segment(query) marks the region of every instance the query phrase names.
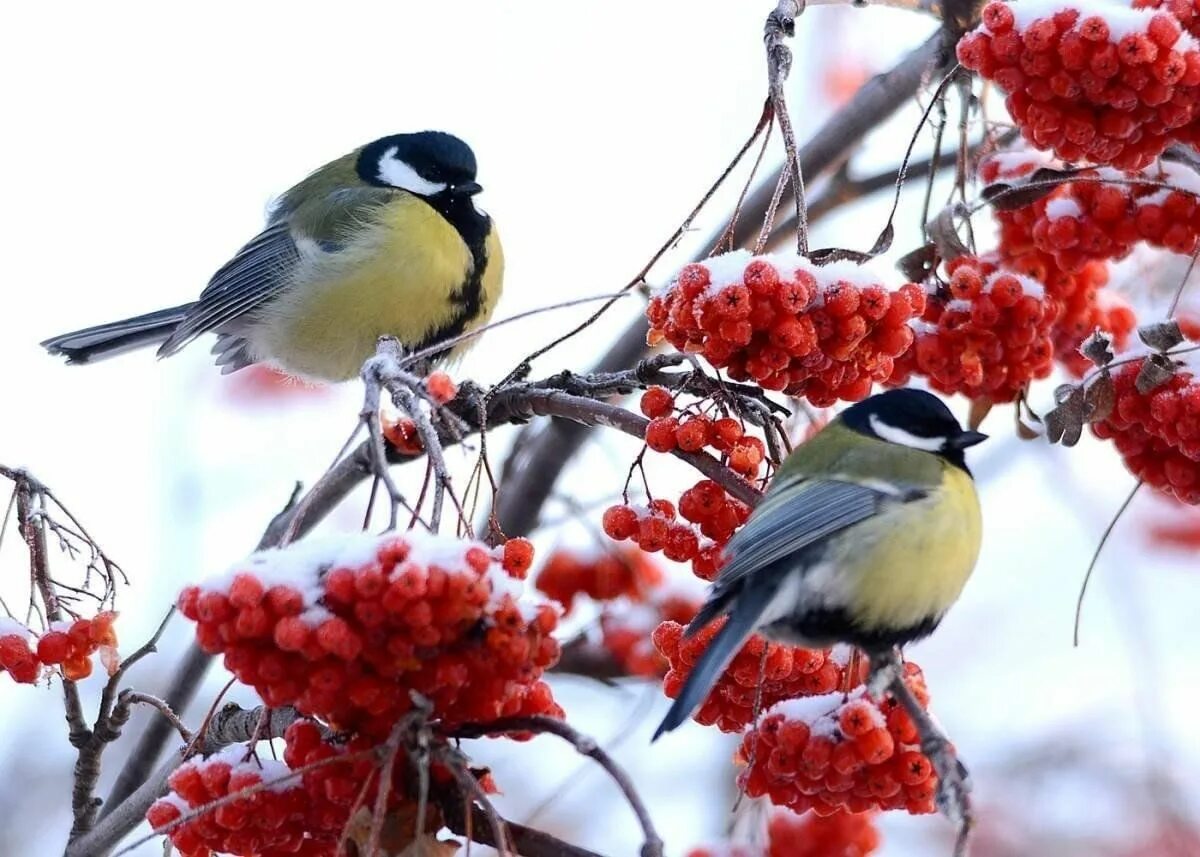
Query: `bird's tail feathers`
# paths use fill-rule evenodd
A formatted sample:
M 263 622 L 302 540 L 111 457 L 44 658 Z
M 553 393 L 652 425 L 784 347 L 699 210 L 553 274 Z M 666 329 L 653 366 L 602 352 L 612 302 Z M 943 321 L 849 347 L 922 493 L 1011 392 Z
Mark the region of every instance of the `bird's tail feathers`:
M 66 356 L 68 364 L 84 363 L 113 356 L 146 346 L 160 343 L 168 338 L 194 304 L 185 304 L 122 320 L 75 331 L 50 338 L 40 344 L 51 354 Z
M 754 630 L 758 620 L 774 593 L 773 587 L 743 588 L 738 594 L 725 624 L 717 633 L 688 676 L 679 694 L 653 736 L 652 741 L 682 724 L 702 703 L 719 677 Z M 711 599 L 688 627 L 689 635 L 705 626 L 726 606 L 728 599 Z M 700 622 L 706 611 L 710 611 L 708 619 Z

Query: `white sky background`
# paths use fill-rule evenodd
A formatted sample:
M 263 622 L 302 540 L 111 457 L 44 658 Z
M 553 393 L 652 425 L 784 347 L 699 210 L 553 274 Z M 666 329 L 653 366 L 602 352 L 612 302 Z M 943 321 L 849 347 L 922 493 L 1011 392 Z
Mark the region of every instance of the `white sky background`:
M 118 630 L 127 651 L 147 637 L 181 584 L 243 556 L 298 478 L 311 483 L 340 446 L 358 410 L 356 385 L 250 408 L 230 406 L 229 383 L 211 370 L 204 343 L 165 363 L 144 354 L 71 370 L 43 354 L 36 342 L 55 333 L 193 299 L 216 267 L 259 228 L 269 200 L 317 165 L 381 134 L 431 127 L 457 132 L 476 148 L 485 206 L 498 220 L 508 259 L 507 289 L 497 317 L 562 299 L 613 291 L 629 279 L 682 218 L 744 139 L 758 116 L 763 89 L 760 30 L 769 2 L 625 3 L 208 3 L 185 10 L 168 4 L 8 4 L 0 15 L 0 75 L 6 132 L 0 143 L 6 201 L 0 212 L 6 259 L 0 363 L 4 367 L 0 462 L 28 466 L 55 489 L 130 574 Z M 1154 552 L 1136 537 L 1138 512 L 1119 529 L 1085 616 L 1084 647 L 1069 647 L 1074 596 L 1090 549 L 1131 482 L 1107 448 L 1038 451 L 1007 438 L 1007 413 L 996 413 L 986 427 L 999 438 L 980 453 L 988 536 L 977 576 L 938 634 L 912 652 L 926 670 L 938 713 L 974 770 L 982 801 L 1000 805 L 1026 829 L 1096 834 L 1097 807 L 1145 797 L 1141 788 L 1106 794 L 1116 775 L 1058 776 L 1036 788 L 1002 767 L 1019 755 L 1076 744 L 1137 781 L 1149 756 L 1177 774 L 1199 761 L 1187 730 L 1199 680 L 1195 561 Z M 52 854 L 60 849 L 71 761 L 57 695 L 0 680 L 0 765 L 16 775 L 0 779 L 0 854 Z M 647 748 L 646 740 L 663 707 L 655 691 L 644 713 L 618 753 L 643 788 L 673 856 L 722 831 L 730 801 L 728 744 L 692 727 Z M 817 96 L 830 69 L 883 69 L 925 36 L 930 22 L 889 10 L 813 9 L 801 20 L 792 99 L 801 136 L 828 110 Z M 572 840 L 616 857 L 636 852 L 637 830 L 600 775 L 589 771 L 542 821 Z M 494 744 L 479 753 L 492 761 L 514 820 L 586 766 L 553 746 Z M 458 372 L 488 382 L 585 311 L 574 310 L 497 330 Z M 604 739 L 619 733 L 644 692 L 565 681 L 557 687 L 574 723 Z M 580 461 L 565 490 L 584 503 L 614 495 L 634 446 L 607 442 Z M 631 304 L 539 364 L 539 372 L 586 367 L 637 308 Z M 820 224 L 813 245 L 869 246 L 885 217 L 877 202 Z M 929 853 L 926 835 L 945 832 L 938 820 L 889 819 L 886 857 Z M 877 167 L 895 163 L 919 113 L 912 103 L 858 161 Z M 14 542 L 0 552 L 0 593 L 22 604 L 24 554 Z M 177 627 L 159 656 L 136 668 L 132 682 L 157 690 L 184 635 Z M 722 221 L 718 205 L 657 272 L 660 280 Z M 1106 812 L 1112 830 L 1132 835 L 1144 810 Z M 898 249 L 911 249 L 918 231 L 910 204 L 898 227 Z M 354 528 L 361 500 L 330 521 L 330 527 Z M 543 537 L 542 545 L 587 541 L 583 530 Z M 655 464 L 667 487 L 680 472 Z M 213 672 L 206 702 L 225 679 Z M 35 816 L 51 833 L 30 836 Z

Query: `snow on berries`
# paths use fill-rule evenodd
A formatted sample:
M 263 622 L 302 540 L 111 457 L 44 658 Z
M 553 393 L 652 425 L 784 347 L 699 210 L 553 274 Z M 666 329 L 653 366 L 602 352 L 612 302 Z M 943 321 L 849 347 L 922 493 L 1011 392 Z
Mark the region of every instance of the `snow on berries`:
M 1130 7 L 1116 0 L 1090 0 L 1069 5 L 1059 0 L 1022 0 L 1013 3 L 993 0 L 983 8 L 981 25 L 958 42 L 959 62 L 997 84 L 1007 95 L 1006 106 L 1026 139 L 1040 149 L 1048 149 L 1063 160 L 1113 166 L 1125 170 L 1137 170 L 1149 165 L 1196 116 L 1200 82 L 1200 57 L 1195 40 L 1169 11 Z
M 1053 357 L 1052 327 L 1059 309 L 1038 281 L 1001 269 L 994 258 L 963 256 L 948 262 L 950 300 L 929 299 L 922 321 L 916 323 L 917 337 L 913 349 L 898 362 L 891 383 L 904 383 L 913 372 L 927 377 L 932 388 L 995 402 L 1012 401 L 1032 379 L 1045 377 L 1051 372 Z
M 723 732 L 740 732 L 753 721 L 756 697 L 764 708 L 795 697 L 828 694 L 841 687 L 861 683 L 863 675 L 847 676 L 849 666 L 831 650 L 814 650 L 768 642 L 756 634 L 740 649 L 693 716 L 702 725 L 715 725 Z M 678 622 L 665 622 L 654 630 L 652 639 L 656 647 L 671 667 L 664 680 L 663 691 L 671 698 L 677 697 L 691 671 L 724 623 L 720 618 L 689 638 L 684 636 L 684 626 Z
M 745 251 L 735 251 L 684 267 L 661 293 L 653 297 L 647 310 L 652 344 L 666 340 L 680 350 L 702 354 L 714 367 L 726 369 L 733 380 L 752 380 L 764 388 L 804 397 L 817 406 L 829 406 L 839 400 L 858 401 L 867 396 L 874 382 L 883 380 L 891 373 L 892 361 L 907 349 L 913 336 L 906 322 L 923 311 L 924 293 L 912 283 L 892 292 L 864 266 L 844 261 L 821 267 L 800 256 L 784 254 L 753 256 Z M 668 423 L 655 434 L 666 443 Z
M 524 549 L 500 548 L 504 564 L 485 546 L 469 541 L 412 532 L 378 537 L 363 535 L 302 542 L 285 548 L 257 553 L 217 579 L 184 589 L 178 601 L 182 614 L 196 623 L 197 642 L 208 652 L 223 654 L 226 667 L 272 706 L 291 705 L 340 729 L 382 738 L 412 705 L 410 690 L 431 700 L 436 718 L 449 725 L 484 722 L 504 716 L 539 714 L 562 715 L 541 675 L 558 659 L 559 645 L 552 635 L 557 625 L 558 611 L 546 603 L 521 601 L 519 578 L 530 559 Z
M 1112 374 L 1115 396 L 1113 409 L 1106 419 L 1093 423 L 1092 430 L 1097 437 L 1112 440 L 1127 467 L 1134 475 L 1154 488 L 1189 504 L 1200 504 L 1200 380 L 1190 367 L 1181 366 L 1167 382 L 1147 392 L 1139 392 L 1136 382 L 1144 361 L 1136 360 L 1114 369 Z
M 887 695 L 878 701 L 868 696 L 862 686 L 854 690 L 787 700 L 772 706 L 744 737 L 737 756 L 745 767 L 738 780 L 750 797 L 768 796 L 773 804 L 799 812 L 809 811 L 825 817 L 841 810 L 856 813 L 874 809 L 899 809 L 914 814 L 934 813 L 937 779 L 930 760 L 921 753 L 915 725 L 897 700 Z M 909 662 L 904 679 L 923 708 L 928 706 L 928 696 L 920 669 Z

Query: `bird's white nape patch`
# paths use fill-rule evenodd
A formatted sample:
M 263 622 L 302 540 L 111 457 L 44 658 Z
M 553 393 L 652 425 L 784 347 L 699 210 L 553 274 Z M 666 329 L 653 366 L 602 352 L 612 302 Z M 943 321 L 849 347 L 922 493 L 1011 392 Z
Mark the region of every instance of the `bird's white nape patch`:
M 419 196 L 431 196 L 447 189 L 447 184 L 430 181 L 420 176 L 412 166 L 398 157 L 399 147 L 391 147 L 380 158 L 378 165 L 378 176 L 381 181 L 391 186 L 406 190 Z
M 946 437 L 922 437 L 886 423 L 876 414 L 870 414 L 869 421 L 871 428 L 878 437 L 889 442 L 925 451 L 934 452 L 942 451 L 945 447 Z

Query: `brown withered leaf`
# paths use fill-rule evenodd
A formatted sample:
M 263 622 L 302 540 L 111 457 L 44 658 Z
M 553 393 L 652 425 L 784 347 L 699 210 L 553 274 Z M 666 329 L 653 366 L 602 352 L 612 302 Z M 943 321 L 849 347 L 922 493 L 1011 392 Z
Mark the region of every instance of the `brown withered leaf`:
M 1030 441 L 1035 440 L 1042 436 L 1042 433 L 1030 426 L 1018 416 L 1015 421 L 1015 429 L 1017 437 L 1021 440 L 1026 441 Z
M 891 220 L 886 225 L 877 238 L 869 253 L 873 257 L 881 255 L 889 250 L 893 242 L 895 231 Z
M 920 283 L 935 269 L 938 258 L 936 244 L 930 243 L 905 254 L 897 261 L 896 267 L 908 281 Z
M 823 266 L 840 261 L 852 261 L 860 264 L 869 261 L 874 257 L 870 254 L 843 248 L 823 248 L 809 252 L 808 258 L 814 265 Z
M 1061 185 L 1075 177 L 1081 170 L 1076 168 L 1061 170 L 1044 167 L 1017 181 L 1005 182 L 997 182 L 987 186 L 981 192 L 981 197 L 990 204 L 995 211 L 1008 211 L 1026 207 L 1049 195 Z
M 1173 320 L 1145 325 L 1137 329 L 1138 338 L 1149 347 L 1161 352 L 1167 351 L 1184 341 L 1184 337 L 1177 322 Z
M 1085 391 L 1085 418 L 1090 423 L 1104 420 L 1110 415 L 1115 404 L 1115 387 L 1112 378 L 1108 372 L 1104 371 L 1088 385 Z
M 1080 352 L 1098 367 L 1107 366 L 1115 357 L 1112 347 L 1111 340 L 1108 335 L 1096 329 L 1080 348 Z
M 1052 443 L 1059 443 L 1068 447 L 1073 446 L 1081 439 L 1084 421 L 1085 394 L 1083 389 L 1077 385 L 1065 384 L 1055 390 L 1056 407 L 1046 413 L 1044 417 L 1047 433 L 1047 439 Z
M 977 430 L 982 424 L 992 409 L 994 404 L 990 399 L 982 398 L 971 401 L 968 417 L 968 428 L 972 430 Z
M 1144 360 L 1135 381 L 1135 386 L 1139 393 L 1146 394 L 1168 382 L 1175 375 L 1175 367 L 1168 357 L 1162 354 L 1152 354 Z
M 952 259 L 965 255 L 969 255 L 970 251 L 960 238 L 957 231 L 954 218 L 958 211 L 957 206 L 947 206 L 940 211 L 936 217 L 927 224 L 926 229 L 931 241 L 936 248 L 938 255 L 944 259 Z

